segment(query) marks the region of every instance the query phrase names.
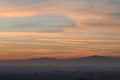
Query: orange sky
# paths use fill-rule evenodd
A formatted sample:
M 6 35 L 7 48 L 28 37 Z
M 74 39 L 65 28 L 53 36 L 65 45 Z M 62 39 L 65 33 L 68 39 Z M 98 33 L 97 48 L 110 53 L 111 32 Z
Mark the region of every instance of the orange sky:
M 120 56 L 120 23 L 120 5 L 118 4 L 119 0 L 112 1 L 108 0 L 105 1 L 93 0 L 92 1 L 88 0 L 80 1 L 82 0 L 55 0 L 49 1 L 51 0 L 44 1 L 34 0 L 1 0 L 0 3 L 0 59 L 2 60 L 15 59 L 21 59 L 34 58 L 45 57 L 66 58 L 80 57 L 94 55 L 116 56 Z

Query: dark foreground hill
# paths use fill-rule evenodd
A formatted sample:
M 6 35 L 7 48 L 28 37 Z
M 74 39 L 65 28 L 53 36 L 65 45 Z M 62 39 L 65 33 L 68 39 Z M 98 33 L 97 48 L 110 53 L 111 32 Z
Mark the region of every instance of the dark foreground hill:
M 120 72 L 118 71 L 98 71 L 94 72 L 93 70 L 93 72 L 89 72 L 88 70 L 88 72 L 76 71 L 50 71 L 52 72 L 47 71 L 45 72 L 9 72 L 1 73 L 0 71 L 0 80 L 120 80 Z

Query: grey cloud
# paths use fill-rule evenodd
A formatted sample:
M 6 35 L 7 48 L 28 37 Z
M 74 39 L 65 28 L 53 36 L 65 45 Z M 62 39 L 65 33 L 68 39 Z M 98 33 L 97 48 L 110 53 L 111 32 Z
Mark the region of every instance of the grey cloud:
M 43 25 L 31 24 L 28 24 L 24 25 L 20 25 L 9 27 L 2 27 L 0 28 L 0 32 L 62 32 L 62 29 L 61 28 L 54 25 L 55 26 L 47 26 Z

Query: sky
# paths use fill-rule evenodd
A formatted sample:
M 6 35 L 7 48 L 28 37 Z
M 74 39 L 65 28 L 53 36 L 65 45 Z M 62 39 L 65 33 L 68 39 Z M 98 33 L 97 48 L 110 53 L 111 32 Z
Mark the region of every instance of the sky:
M 22 59 L 35 58 L 45 57 L 64 58 L 71 58 L 87 56 L 95 55 L 112 56 L 120 56 L 120 0 L 0 0 L 0 60 Z

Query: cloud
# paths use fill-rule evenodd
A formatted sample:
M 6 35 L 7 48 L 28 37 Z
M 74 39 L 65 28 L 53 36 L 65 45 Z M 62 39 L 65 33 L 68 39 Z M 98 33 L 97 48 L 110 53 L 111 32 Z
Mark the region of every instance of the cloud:
M 28 2 L 31 6 L 18 7 L 14 8 L 13 6 L 15 6 L 14 4 L 8 5 L 12 8 L 8 9 L 4 9 L 0 11 L 0 17 L 7 18 L 22 18 L 23 16 L 23 20 L 25 17 L 38 16 L 44 14 L 50 14 L 48 15 L 54 14 L 66 17 L 69 19 L 74 20 L 76 25 L 72 27 L 75 27 L 75 29 L 79 29 L 81 32 L 84 27 L 85 27 L 86 31 L 87 31 L 92 28 L 94 28 L 94 30 L 114 31 L 118 31 L 120 30 L 119 25 L 120 25 L 119 22 L 120 21 L 119 14 L 120 13 L 119 9 L 119 5 L 115 5 L 115 4 L 109 2 L 109 3 L 104 2 L 100 1 L 92 2 L 90 3 L 89 1 L 87 2 L 74 1 L 74 3 L 71 2 L 73 2 L 72 0 L 70 1 L 67 0 L 63 2 L 64 1 L 57 1 L 53 0 L 51 1 L 55 3 L 52 3 L 48 0 L 47 1 L 43 1 L 43 3 L 43 4 L 47 4 L 42 6 L 41 5 L 42 3 L 39 3 L 39 1 L 35 0 L 37 1 L 29 1 Z M 32 5 L 34 4 L 37 4 L 39 6 Z M 68 30 L 66 31 L 69 31 L 69 28 L 67 28 Z M 22 3 L 25 1 L 20 2 Z M 77 28 L 80 27 L 81 29 Z M 38 3 L 39 4 L 35 3 L 38 2 Z M 32 3 L 30 2 L 33 2 L 33 4 Z M 51 3 L 48 3 L 49 2 Z M 9 29 L 8 30 L 9 32 Z
M 0 44 L 0 47 L 3 47 L 7 45 Z
M 4 32 L 0 33 L 0 43 L 7 46 L 1 47 L 0 52 L 4 53 L 5 54 L 11 54 L 15 55 L 23 53 L 26 55 L 27 54 L 31 54 L 41 56 L 44 54 L 44 56 L 50 55 L 54 56 L 53 55 L 58 57 L 59 56 L 65 56 L 65 54 L 67 58 L 68 54 L 71 56 L 73 54 L 77 56 L 79 55 L 83 56 L 81 55 L 101 54 L 109 55 L 108 52 L 114 52 L 119 49 L 120 45 L 119 47 L 119 35 L 113 34 L 115 33 L 108 34 L 106 33 L 102 34 L 94 33 L 94 35 L 92 34 L 82 34 L 84 33 L 79 34 L 63 33 L 64 34 L 58 33 L 35 33 L 31 32 L 27 33 L 19 32 L 13 32 L 5 33 L 7 32 Z M 25 47 L 22 47 L 23 46 Z M 111 53 L 110 54 L 111 56 Z
M 46 25 L 32 24 L 26 24 L 22 25 L 18 25 L 10 27 L 4 27 L 0 28 L 0 31 L 3 32 L 45 32 L 49 33 L 62 32 L 62 28 L 58 25 Z
M 9 9 L 11 10 L 4 10 L 0 11 L 0 17 L 25 17 L 32 16 L 38 14 L 38 11 L 35 9 L 11 9 L 13 10 Z

